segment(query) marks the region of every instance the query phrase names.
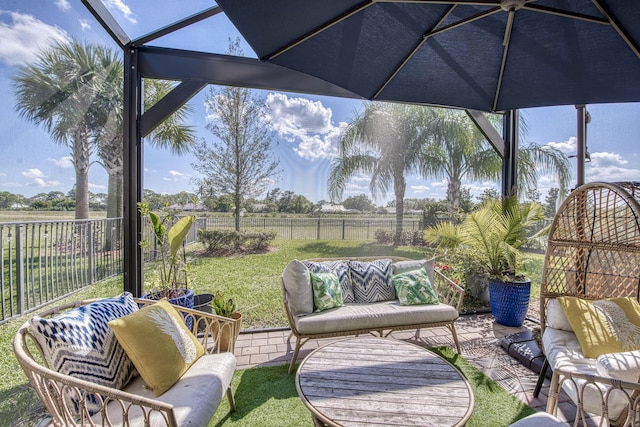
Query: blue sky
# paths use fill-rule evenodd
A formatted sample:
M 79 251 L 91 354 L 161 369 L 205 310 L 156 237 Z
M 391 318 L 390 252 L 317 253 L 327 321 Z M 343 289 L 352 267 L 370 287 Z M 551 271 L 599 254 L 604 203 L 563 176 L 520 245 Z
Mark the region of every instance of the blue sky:
M 41 192 L 58 191 L 67 192 L 72 188 L 75 178 L 67 147 L 55 145 L 44 130 L 17 116 L 10 78 L 15 74 L 16 66 L 34 60 L 36 52 L 54 40 L 69 40 L 73 38 L 106 44 L 117 50 L 115 45 L 77 0 L 3 0 L 0 6 L 0 97 L 0 133 L 3 137 L 0 146 L 0 191 L 9 191 L 30 196 Z M 327 200 L 326 183 L 340 130 L 353 116 L 354 111 L 364 108 L 362 101 L 287 93 L 259 92 L 271 109 L 273 127 L 278 145 L 274 154 L 281 160 L 282 176 L 273 186 L 304 195 L 312 201 Z M 586 167 L 586 181 L 640 180 L 640 104 L 588 105 L 591 119 L 588 129 L 588 147 L 592 160 Z M 153 1 L 103 0 L 125 31 L 134 38 L 210 6 L 207 0 L 189 0 L 163 3 L 163 8 L 146 9 Z M 529 125 L 529 133 L 522 142 L 535 142 L 541 145 L 550 144 L 569 154 L 575 153 L 576 111 L 574 106 L 527 109 L 522 112 Z M 196 176 L 191 166 L 195 159 L 190 155 L 178 157 L 146 146 L 144 187 L 163 194 L 194 190 L 192 179 Z M 222 14 L 197 25 L 184 34 L 168 36 L 155 42 L 157 46 L 169 46 L 224 53 L 230 39 L 239 35 Z M 444 198 L 445 182 L 409 176 L 406 198 Z M 190 101 L 196 111 L 189 117 L 189 123 L 197 129 L 199 137 L 212 138 L 205 128 L 207 116 L 204 106 L 205 90 Z M 99 164 L 94 163 L 90 171 L 90 192 L 106 192 L 107 175 Z M 351 181 L 345 195 L 369 194 L 367 176 L 360 176 Z M 495 182 L 467 182 L 474 195 L 480 194 L 484 188 L 496 186 Z M 548 189 L 557 185 L 552 177 L 542 176 L 538 187 L 545 196 Z M 374 200 L 380 206 L 393 198 L 393 193 Z M 243 43 L 245 56 L 254 56 L 249 46 Z

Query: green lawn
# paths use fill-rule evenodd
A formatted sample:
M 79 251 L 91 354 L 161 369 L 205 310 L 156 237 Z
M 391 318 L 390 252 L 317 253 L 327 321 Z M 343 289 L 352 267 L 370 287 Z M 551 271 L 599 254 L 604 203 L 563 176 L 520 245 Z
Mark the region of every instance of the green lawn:
M 194 292 L 199 293 L 214 293 L 221 290 L 225 296 L 235 298 L 243 315 L 242 329 L 287 326 L 286 316 L 282 303 L 280 276 L 287 263 L 293 259 L 301 259 L 330 257 L 392 255 L 416 259 L 432 255 L 430 249 L 415 247 L 402 247 L 394 248 L 369 242 L 343 241 L 275 241 L 273 250 L 264 254 L 217 258 L 197 256 L 199 246 L 194 244 L 189 247 L 195 272 Z M 14 357 L 11 344 L 14 335 L 20 325 L 34 313 L 0 325 L 0 425 L 12 425 L 16 412 L 28 414 L 28 410 L 32 405 L 35 396 L 25 384 L 27 380 Z M 62 300 L 55 303 L 116 295 L 122 292 L 123 285 L 121 277 L 100 282 Z M 539 296 L 539 281 L 543 255 L 532 254 L 531 274 L 533 281 L 532 296 Z M 19 425 L 31 425 L 27 422 Z

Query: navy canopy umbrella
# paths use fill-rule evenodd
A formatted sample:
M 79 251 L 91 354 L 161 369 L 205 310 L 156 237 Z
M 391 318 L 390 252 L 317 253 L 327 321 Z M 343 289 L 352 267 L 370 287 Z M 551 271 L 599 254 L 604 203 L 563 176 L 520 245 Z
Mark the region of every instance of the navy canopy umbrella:
M 307 73 L 342 87 L 367 99 L 449 106 L 487 111 L 497 111 L 540 106 L 640 101 L 640 5 L 635 0 L 487 0 L 465 1 L 425 0 L 402 1 L 314 0 L 219 0 L 218 4 L 262 60 Z

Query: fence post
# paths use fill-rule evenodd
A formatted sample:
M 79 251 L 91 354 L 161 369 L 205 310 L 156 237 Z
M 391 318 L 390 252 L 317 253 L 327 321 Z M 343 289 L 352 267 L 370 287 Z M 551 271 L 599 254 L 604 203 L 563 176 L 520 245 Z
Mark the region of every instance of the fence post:
M 23 314 L 24 312 L 24 250 L 22 242 L 22 225 L 16 225 L 15 234 L 16 256 L 16 273 L 17 295 L 17 308 L 18 314 Z
M 95 247 L 94 243 L 93 226 L 93 221 L 89 221 L 87 224 L 87 228 L 88 238 L 87 236 L 88 244 L 88 275 L 87 279 L 88 283 L 86 284 L 90 285 L 94 283 L 94 253 Z
M 345 240 L 345 221 L 347 220 L 343 219 L 342 222 L 342 240 Z
M 317 240 L 320 240 L 321 229 L 320 218 L 318 218 L 317 221 Z

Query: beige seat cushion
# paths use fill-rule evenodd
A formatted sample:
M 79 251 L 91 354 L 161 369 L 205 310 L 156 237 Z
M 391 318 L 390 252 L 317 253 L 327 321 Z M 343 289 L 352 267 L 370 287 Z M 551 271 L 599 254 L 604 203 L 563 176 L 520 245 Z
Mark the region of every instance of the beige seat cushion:
M 282 279 L 287 297 L 288 304 L 293 316 L 306 315 L 314 311 L 314 306 L 312 289 L 309 270 L 300 260 L 292 260 L 285 268 L 282 275 Z
M 295 319 L 296 327 L 301 334 L 317 334 L 335 332 L 346 332 L 352 330 L 375 329 L 389 329 L 400 326 L 441 322 L 449 322 L 458 318 L 458 313 L 455 308 L 445 304 L 423 305 L 401 306 L 397 300 L 372 303 L 347 304 L 318 313 L 314 313 Z
M 225 353 L 205 355 L 201 357 L 191 366 L 174 386 L 158 397 L 144 386 L 142 378 L 138 377 L 122 390 L 130 393 L 168 403 L 173 405 L 178 426 L 206 426 L 209 422 L 218 406 L 231 382 L 236 366 L 236 359 L 233 354 Z M 108 406 L 108 415 L 114 425 L 122 425 L 122 418 L 121 411 L 117 402 L 111 402 Z M 141 411 L 135 407 L 130 410 L 129 422 L 131 427 L 144 426 L 144 420 Z M 160 418 L 160 414 L 154 412 L 151 419 L 150 426 L 167 424 Z M 92 419 L 101 425 L 101 414 L 97 413 Z

